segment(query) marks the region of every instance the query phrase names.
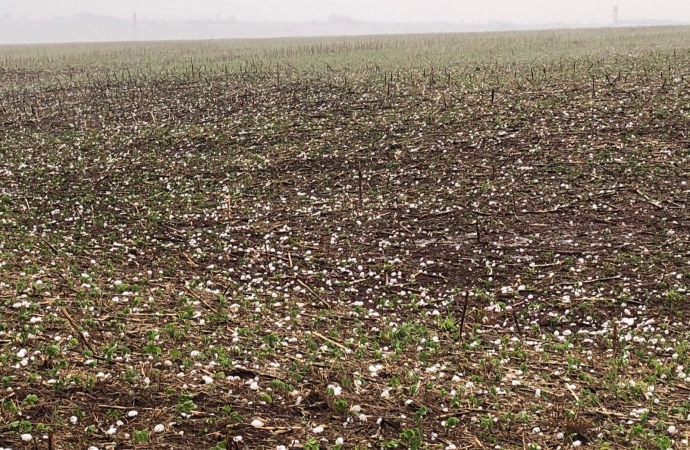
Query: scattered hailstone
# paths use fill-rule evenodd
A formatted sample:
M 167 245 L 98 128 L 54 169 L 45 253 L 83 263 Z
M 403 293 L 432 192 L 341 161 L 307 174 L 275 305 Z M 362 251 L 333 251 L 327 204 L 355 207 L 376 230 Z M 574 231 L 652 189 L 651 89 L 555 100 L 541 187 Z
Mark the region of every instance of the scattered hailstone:
M 277 445 L 276 448 L 276 450 L 287 450 L 287 447 L 283 445 Z
M 257 382 L 252 382 L 250 386 L 250 389 L 253 390 L 258 390 L 259 388 L 259 386 Z
M 78 423 L 78 417 L 76 416 L 71 416 L 69 420 L 71 424 L 73 424 L 74 425 Z
M 261 428 L 264 426 L 264 422 L 260 420 L 256 419 L 252 421 L 251 425 L 255 428 Z
M 344 443 L 344 439 L 342 437 L 338 437 L 335 442 L 336 445 L 343 445 Z
M 130 418 L 136 417 L 138 414 L 139 413 L 135 410 L 132 410 L 127 413 L 127 416 Z
M 575 441 L 573 441 L 572 444 L 573 447 L 577 447 L 581 446 L 581 441 L 577 440 Z
M 27 433 L 28 434 L 22 434 L 21 437 L 22 441 L 27 442 L 31 441 L 32 439 L 32 435 Z
M 676 427 L 672 425 L 668 427 L 668 433 L 672 435 L 676 434 L 678 431 Z
M 324 430 L 325 429 L 321 426 L 318 426 L 312 429 L 313 433 L 318 434 L 322 433 Z
M 202 379 L 203 380 L 205 384 L 212 384 L 213 382 L 213 378 L 209 376 L 205 375 L 207 376 L 203 376 Z
M 157 433 L 163 432 L 165 430 L 165 426 L 162 424 L 157 424 L 154 428 L 154 430 L 153 431 Z

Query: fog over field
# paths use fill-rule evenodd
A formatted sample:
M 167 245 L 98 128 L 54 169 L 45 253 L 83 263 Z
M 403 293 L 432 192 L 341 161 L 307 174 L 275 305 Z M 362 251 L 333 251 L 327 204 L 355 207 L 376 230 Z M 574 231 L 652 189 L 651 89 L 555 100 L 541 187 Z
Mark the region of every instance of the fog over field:
M 0 44 L 50 42 L 144 40 L 337 35 L 508 30 L 613 25 L 613 6 L 619 9 L 619 25 L 653 25 L 690 22 L 690 3 L 676 0 L 661 0 L 654 2 L 638 0 L 613 0 L 607 3 L 596 0 L 569 1 L 561 0 L 488 0 L 480 3 L 464 0 L 373 0 L 335 0 L 326 2 L 315 0 L 272 0 L 250 1 L 201 0 L 193 2 L 177 0 L 123 0 L 115 2 L 100 0 L 0 0 Z M 135 33 L 133 16 L 137 13 L 137 29 Z

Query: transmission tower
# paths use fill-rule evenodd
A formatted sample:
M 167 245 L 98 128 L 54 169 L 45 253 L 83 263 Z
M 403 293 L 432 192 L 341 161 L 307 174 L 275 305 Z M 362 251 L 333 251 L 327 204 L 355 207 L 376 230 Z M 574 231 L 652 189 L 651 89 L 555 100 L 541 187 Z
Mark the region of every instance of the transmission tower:
M 138 32 L 137 15 L 138 14 L 134 13 L 133 18 L 133 41 L 138 41 L 139 37 L 138 36 Z

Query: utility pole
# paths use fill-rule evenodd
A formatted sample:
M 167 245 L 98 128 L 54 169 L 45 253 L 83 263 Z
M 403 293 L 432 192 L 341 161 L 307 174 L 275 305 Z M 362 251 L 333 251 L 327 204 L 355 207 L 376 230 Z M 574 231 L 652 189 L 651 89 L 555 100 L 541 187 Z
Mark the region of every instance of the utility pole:
M 618 17 L 619 13 L 618 6 L 614 6 L 613 9 L 613 26 L 617 26 L 618 24 Z
M 138 14 L 134 13 L 133 18 L 133 41 L 138 41 L 139 37 L 138 36 L 138 32 L 137 15 Z

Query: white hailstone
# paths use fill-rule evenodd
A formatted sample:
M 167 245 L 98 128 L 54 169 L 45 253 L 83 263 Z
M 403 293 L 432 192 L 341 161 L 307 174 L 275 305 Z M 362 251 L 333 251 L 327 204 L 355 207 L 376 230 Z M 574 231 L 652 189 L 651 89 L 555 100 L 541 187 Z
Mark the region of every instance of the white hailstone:
M 117 428 L 111 426 L 106 432 L 106 434 L 111 435 L 115 434 L 117 432 Z
M 541 429 L 539 427 L 535 427 L 532 430 L 532 432 L 533 434 L 537 434 L 541 432 Z
M 250 389 L 253 390 L 258 390 L 259 388 L 259 386 L 257 382 L 252 382 L 250 386 Z
M 203 380 L 205 384 L 212 384 L 214 380 L 213 379 L 212 377 L 205 375 L 207 376 L 203 376 L 202 379 Z
M 360 421 L 365 422 L 367 421 L 367 416 L 363 413 L 358 416 L 358 417 Z
M 572 444 L 573 447 L 578 447 L 582 445 L 581 441 L 577 440 L 575 441 L 573 441 Z
M 130 418 L 136 417 L 138 414 L 139 413 L 135 410 L 132 410 L 127 413 L 127 416 Z
M 350 411 L 356 413 L 361 411 L 361 406 L 359 405 L 353 405 L 350 407 Z
M 191 351 L 190 355 L 193 357 L 195 357 L 199 355 L 201 353 L 197 350 L 192 350 L 194 351 Z
M 338 396 L 341 395 L 342 391 L 342 388 L 339 386 L 329 385 L 328 388 L 332 390 L 334 396 Z
M 318 426 L 312 429 L 312 431 L 313 433 L 318 434 L 323 433 L 324 429 L 322 426 Z
M 653 385 L 651 385 L 647 387 L 647 392 L 649 393 L 653 393 L 655 389 L 655 386 Z
M 76 424 L 78 423 L 78 419 L 77 416 L 71 416 L 69 420 L 71 424 L 75 425 Z
M 264 422 L 260 420 L 256 419 L 252 421 L 251 425 L 255 428 L 261 428 L 264 426 Z
M 558 434 L 557 432 L 557 439 L 564 439 L 564 434 L 563 432 L 559 432 Z
M 455 375 L 452 377 L 452 381 L 457 383 L 461 381 L 461 378 L 459 376 Z
M 28 442 L 32 440 L 32 435 L 27 433 L 26 434 L 22 434 L 21 437 L 22 441 Z
M 276 448 L 276 450 L 287 450 L 287 447 L 283 445 L 277 445 Z
M 343 445 L 344 441 L 345 440 L 341 437 L 338 437 L 335 442 L 336 445 Z
M 94 446 L 90 446 L 89 448 L 88 446 L 88 450 L 99 450 L 99 448 Z
M 27 351 L 26 349 L 22 349 L 15 355 L 19 358 L 23 358 L 27 355 Z
M 445 447 L 445 450 L 455 450 L 457 449 L 456 445 L 452 444 L 450 444 Z
M 535 392 L 535 397 L 541 397 L 541 393 L 542 393 L 541 389 L 536 389 Z
M 165 426 L 162 424 L 157 424 L 154 428 L 154 430 L 153 431 L 157 433 L 163 432 L 165 430 Z
M 676 434 L 678 431 L 676 427 L 672 425 L 668 427 L 668 433 L 672 435 Z
M 234 442 L 238 443 L 242 442 L 243 438 L 242 436 L 235 436 L 233 439 Z

